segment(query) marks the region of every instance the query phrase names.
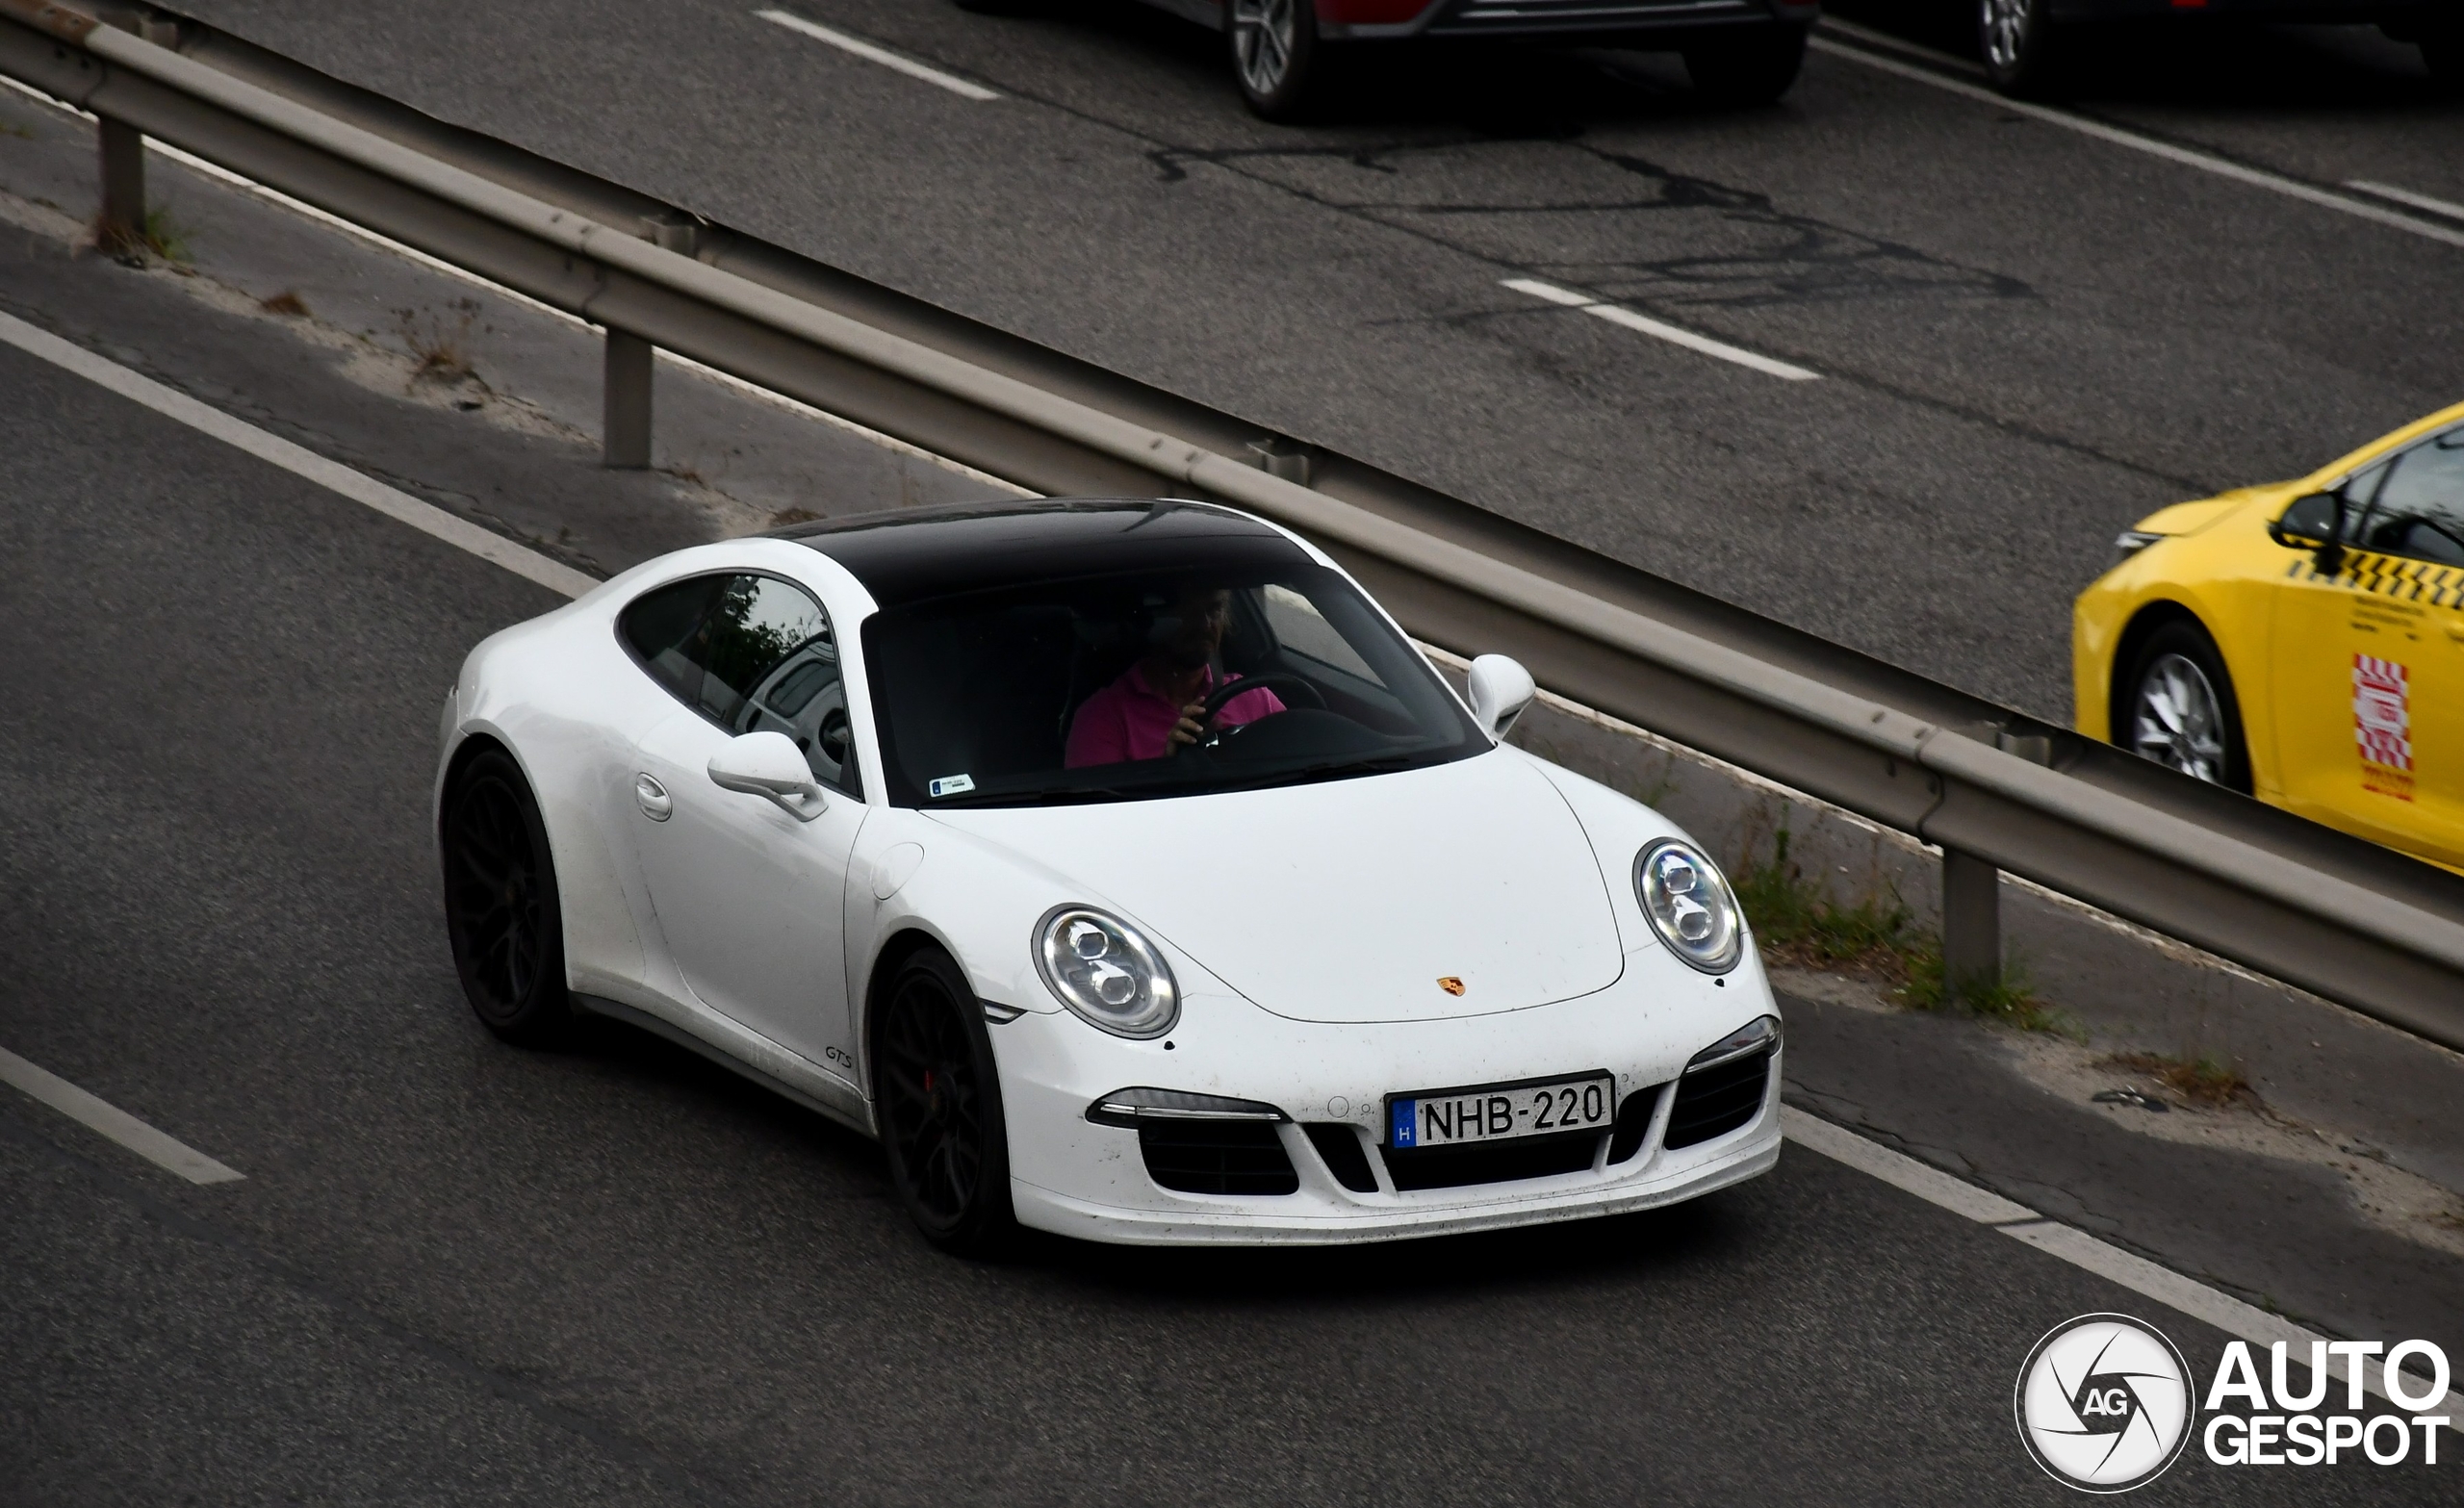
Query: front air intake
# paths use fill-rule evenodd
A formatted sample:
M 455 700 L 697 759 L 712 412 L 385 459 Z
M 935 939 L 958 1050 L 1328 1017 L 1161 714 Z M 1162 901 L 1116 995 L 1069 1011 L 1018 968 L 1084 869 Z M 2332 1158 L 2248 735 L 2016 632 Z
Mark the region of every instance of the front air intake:
M 1673 1150 L 1708 1141 L 1748 1125 L 1759 1113 L 1768 1091 L 1775 1050 L 1768 1047 L 1686 1075 L 1680 1079 L 1663 1145 Z
M 1273 1124 L 1257 1121 L 1139 1120 L 1138 1127 L 1140 1144 L 1147 1173 L 1159 1187 L 1178 1191 L 1224 1195 L 1287 1195 L 1296 1191 L 1299 1181 Z
M 1606 1163 L 1613 1165 L 1629 1162 L 1640 1153 L 1667 1086 L 1659 1085 L 1629 1093 L 1619 1110 Z
M 1302 1128 L 1330 1173 L 1343 1188 L 1355 1192 L 1374 1192 L 1377 1185 L 1358 1134 L 1350 1125 L 1340 1123 L 1308 1123 Z

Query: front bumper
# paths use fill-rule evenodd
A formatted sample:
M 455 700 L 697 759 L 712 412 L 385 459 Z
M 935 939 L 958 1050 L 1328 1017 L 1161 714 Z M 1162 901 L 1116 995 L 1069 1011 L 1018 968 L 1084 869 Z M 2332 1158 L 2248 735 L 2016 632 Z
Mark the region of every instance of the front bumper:
M 1717 986 L 1654 947 L 1630 956 L 1624 978 L 1596 995 L 1535 1010 L 1449 1021 L 1353 1025 L 1292 1022 L 1232 996 L 1191 997 L 1169 1044 L 1112 1039 L 1069 1016 L 1033 1013 L 991 1029 L 1003 1083 L 1016 1217 L 1026 1226 L 1073 1237 L 1131 1244 L 1332 1244 L 1470 1232 L 1637 1211 L 1681 1201 L 1766 1172 L 1778 1160 L 1780 1053 L 1771 1053 L 1758 1105 L 1743 1123 L 1691 1146 L 1664 1145 L 1687 1060 L 1756 1016 L 1777 1012 L 1753 958 Z M 1456 1085 L 1515 1082 L 1604 1070 L 1615 1076 L 1619 1106 L 1648 1106 L 1649 1125 L 1632 1155 L 1611 1163 L 1612 1137 L 1601 1133 L 1586 1167 L 1492 1182 L 1396 1189 L 1393 1168 L 1378 1148 L 1385 1095 Z M 1138 1130 L 1089 1122 L 1085 1112 L 1099 1095 L 1140 1085 L 1262 1102 L 1292 1117 L 1273 1129 L 1296 1181 L 1291 1193 L 1217 1194 L 1164 1188 L 1150 1173 Z M 1359 1139 L 1375 1189 L 1348 1188 L 1302 1124 L 1324 1136 L 1340 1133 Z
M 1013 1180 L 1013 1200 L 1020 1223 L 1058 1234 L 1122 1244 L 1190 1245 L 1194 1244 L 1325 1245 L 1459 1234 L 1630 1213 L 1678 1203 L 1759 1175 L 1777 1164 L 1781 1138 L 1775 1096 L 1753 1125 L 1712 1146 L 1658 1157 L 1649 1152 L 1625 1167 L 1466 1189 L 1428 1190 L 1400 1194 L 1357 1194 L 1334 1185 L 1296 1128 L 1285 1127 L 1286 1142 L 1303 1182 L 1297 1194 L 1245 1200 L 1181 1195 L 1190 1207 L 1167 1211 L 1108 1204 Z

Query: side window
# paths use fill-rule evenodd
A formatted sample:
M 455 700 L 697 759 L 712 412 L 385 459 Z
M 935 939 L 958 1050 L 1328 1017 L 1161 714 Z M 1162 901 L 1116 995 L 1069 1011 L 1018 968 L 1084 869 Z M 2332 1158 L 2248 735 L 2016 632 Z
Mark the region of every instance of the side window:
M 1263 610 L 1276 639 L 1282 647 L 1382 686 L 1378 677 L 1339 630 L 1329 624 L 1307 597 L 1283 585 L 1270 583 L 1263 588 Z
M 2464 427 L 2455 428 L 2418 445 L 2397 457 L 2364 525 L 2363 545 L 2372 550 L 2451 565 L 2464 565 Z
M 723 575 L 693 578 L 657 589 L 631 602 L 618 618 L 618 633 L 648 673 L 670 692 L 689 704 L 700 705 L 705 674 L 700 653 L 700 629 L 731 578 Z
M 629 605 L 619 618 L 619 632 L 652 676 L 690 706 L 734 734 L 771 729 L 784 733 L 802 748 L 816 779 L 853 793 L 857 788 L 846 703 L 834 634 L 822 606 L 802 589 L 774 577 L 744 574 L 695 578 L 654 591 Z

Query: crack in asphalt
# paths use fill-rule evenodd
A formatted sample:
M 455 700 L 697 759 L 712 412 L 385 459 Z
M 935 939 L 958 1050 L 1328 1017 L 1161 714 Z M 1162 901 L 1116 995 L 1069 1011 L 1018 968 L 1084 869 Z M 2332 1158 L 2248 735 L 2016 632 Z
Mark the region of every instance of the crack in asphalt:
M 1532 142 L 1567 145 L 1661 184 L 1663 197 L 1650 208 L 1706 208 L 1727 215 L 1761 215 L 1791 229 L 1815 230 L 1864 242 L 1876 260 L 1906 260 L 1973 278 L 1990 299 L 2040 297 L 2024 280 L 1947 262 L 1915 248 L 1780 210 L 1767 194 L 1664 168 L 1644 159 L 1582 142 L 1583 123 L 1575 120 L 1544 130 L 1459 133 L 1420 141 L 1287 146 L 1215 147 L 1179 143 L 1007 78 L 998 81 L 1014 98 L 1139 143 L 1165 186 L 1191 181 L 1190 164 L 1207 165 L 1272 192 L 1416 240 L 1507 273 L 1543 273 L 1557 268 L 1506 259 L 1437 234 L 1432 229 L 1374 213 L 1370 204 L 1348 202 L 1289 183 L 1247 166 L 1251 161 L 1319 160 L 1346 162 L 1363 171 L 1399 175 L 1389 159 L 1399 154 Z M 2020 440 L 2043 446 L 2199 496 L 2219 490 L 2213 481 L 2177 474 L 2009 418 L 1866 374 L 1825 368 L 1825 374 L 1840 383 Z M 1510 311 L 1499 305 L 1417 316 L 1419 322 L 1467 326 Z M 1694 269 L 1691 259 L 1681 258 L 1666 275 L 1676 279 Z M 1748 307 L 1746 301 L 1699 299 L 1696 306 Z M 1628 296 L 1638 303 L 1656 296 L 1648 287 Z M 1565 385 L 1588 392 L 1590 384 L 1560 379 Z M 1639 270 L 1656 272 L 1659 268 L 1644 262 Z M 1762 304 L 1811 300 L 1763 299 Z M 1403 324 L 1417 321 L 1407 319 L 1378 322 Z
M 1157 147 L 1145 153 L 1166 185 L 1188 180 L 1190 163 L 1214 166 L 1327 210 L 1410 234 L 1466 257 L 1525 270 L 1583 270 L 1596 285 L 1620 287 L 1622 296 L 1681 305 L 1739 307 L 1941 294 L 1989 299 L 2033 299 L 2040 295 L 2022 279 L 1943 259 L 1916 247 L 1778 207 L 1770 195 L 1665 166 L 1644 158 L 1577 141 L 1543 138 L 1652 185 L 1654 192 L 1632 197 L 1510 201 L 1397 201 L 1346 197 L 1290 183 L 1257 166 L 1277 162 L 1335 162 L 1364 172 L 1399 176 L 1397 157 L 1423 157 L 1529 143 L 1534 138 L 1489 136 L 1419 142 L 1288 147 Z M 1710 250 L 1593 261 L 1514 262 L 1413 218 L 1502 218 L 1542 216 L 1662 216 L 1674 212 L 1703 212 L 1719 225 L 1762 233 L 1769 243 L 1747 250 Z

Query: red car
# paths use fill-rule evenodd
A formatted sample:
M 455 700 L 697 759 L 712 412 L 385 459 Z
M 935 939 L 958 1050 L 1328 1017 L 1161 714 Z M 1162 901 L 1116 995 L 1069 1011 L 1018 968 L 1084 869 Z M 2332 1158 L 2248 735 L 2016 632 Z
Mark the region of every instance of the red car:
M 1323 92 L 1331 55 L 1339 49 L 1424 38 L 1530 38 L 1561 43 L 1681 52 L 1698 90 L 1729 104 L 1767 103 L 1784 93 L 1800 68 L 1809 29 L 1819 13 L 1819 0 L 1145 0 L 1152 5 L 1225 34 L 1236 81 L 1252 110 L 1270 119 L 1303 117 Z M 969 11 L 1016 10 L 1021 0 L 957 0 Z

